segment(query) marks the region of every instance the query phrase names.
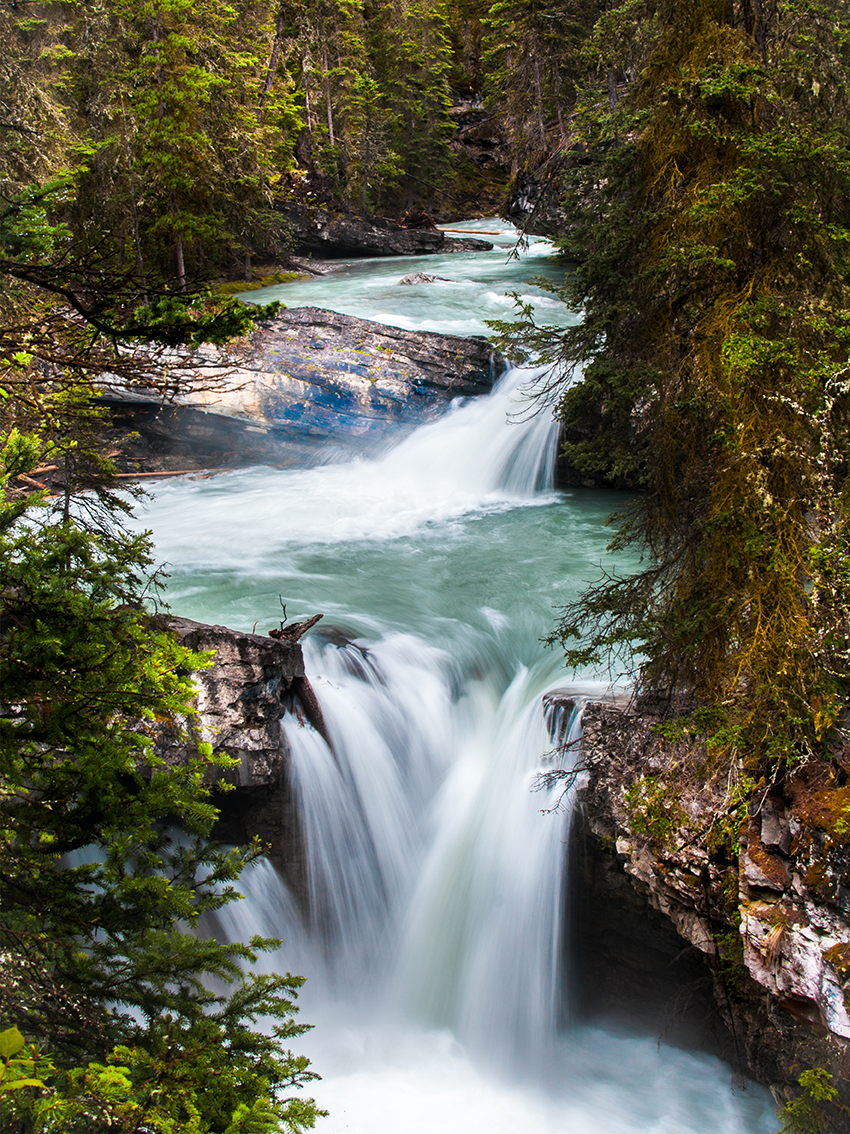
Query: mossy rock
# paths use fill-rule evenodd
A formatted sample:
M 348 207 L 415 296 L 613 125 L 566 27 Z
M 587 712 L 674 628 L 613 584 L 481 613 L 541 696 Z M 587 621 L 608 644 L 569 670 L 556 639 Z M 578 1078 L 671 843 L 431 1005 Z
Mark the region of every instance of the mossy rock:
M 232 296 L 247 292 L 300 280 L 311 278 L 308 273 L 302 273 L 294 271 L 275 271 L 264 275 L 260 278 L 252 280 L 227 281 L 216 286 L 214 290 L 218 296 Z

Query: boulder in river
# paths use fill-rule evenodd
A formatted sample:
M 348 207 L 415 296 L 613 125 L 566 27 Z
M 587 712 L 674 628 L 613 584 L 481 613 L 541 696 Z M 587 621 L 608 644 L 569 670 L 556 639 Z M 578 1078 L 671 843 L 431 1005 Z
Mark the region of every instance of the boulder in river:
M 437 282 L 458 282 L 445 277 L 441 277 L 420 272 L 416 272 L 405 276 L 399 280 L 399 285 L 404 286 L 409 286 Z
M 303 893 L 303 850 L 297 812 L 289 781 L 289 755 L 279 722 L 287 712 L 306 715 L 302 704 L 304 665 L 300 642 L 196 622 L 187 618 L 171 617 L 164 621 L 181 644 L 197 651 L 211 651 L 213 665 L 194 674 L 196 716 L 191 727 L 217 751 L 237 758 L 239 765 L 216 776 L 216 782 L 229 785 L 230 790 L 215 794 L 215 803 L 221 812 L 213 835 L 220 841 L 245 844 L 258 836 L 269 849 L 269 857 L 297 894 Z M 158 753 L 173 764 L 188 758 L 190 750 L 184 737 L 173 727 L 161 726 L 157 742 Z
M 190 382 L 196 374 L 206 387 L 179 399 L 183 404 L 243 421 L 253 431 L 268 435 L 285 430 L 286 439 L 306 436 L 322 440 L 372 442 L 397 434 L 399 426 L 413 427 L 441 415 L 451 398 L 489 393 L 501 362 L 483 337 L 464 337 L 405 330 L 317 308 L 290 308 L 224 352 L 208 346 L 194 356 L 174 359 L 175 365 Z

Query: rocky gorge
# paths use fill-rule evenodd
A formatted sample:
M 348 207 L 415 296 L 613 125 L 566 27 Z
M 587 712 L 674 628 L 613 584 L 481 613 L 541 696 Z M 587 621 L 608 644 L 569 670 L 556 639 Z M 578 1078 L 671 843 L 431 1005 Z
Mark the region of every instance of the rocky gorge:
M 822 1066 L 844 1087 L 847 1076 L 843 965 L 847 937 L 846 884 L 841 873 L 841 814 L 819 819 L 825 799 L 770 794 L 754 816 L 745 816 L 724 782 L 681 776 L 679 765 L 695 760 L 682 747 L 666 748 L 650 711 L 630 712 L 591 700 L 584 711 L 584 758 L 588 776 L 576 802 L 571 877 L 575 903 L 583 908 L 559 946 L 573 955 L 570 998 L 577 1017 L 624 1022 L 686 1046 L 706 1047 L 770 1086 L 781 1101 L 794 1096 L 800 1071 Z M 419 420 L 437 421 L 457 393 L 478 402 L 493 379 L 485 340 L 407 332 L 316 309 L 289 310 L 230 358 L 241 377 L 226 394 L 206 393 L 204 419 L 232 420 L 273 447 L 303 429 L 330 438 L 337 430 L 369 438 Z M 306 668 L 301 644 L 178 620 L 174 629 L 188 645 L 218 650 L 216 665 L 198 675 L 199 728 L 204 739 L 238 757 L 230 791 L 220 793 L 219 838 L 242 843 L 256 835 L 270 847 L 270 859 L 303 909 L 311 903 L 302 818 L 291 778 L 292 754 L 280 736 L 281 721 L 295 737 L 314 734 L 302 684 Z M 353 553 L 357 568 L 341 563 L 337 537 L 301 514 L 299 499 L 283 495 L 283 482 L 269 478 L 269 496 L 286 530 L 275 545 L 277 558 L 288 565 L 291 545 L 311 580 L 337 579 L 322 604 L 301 604 L 302 615 L 335 607 L 334 626 L 316 638 L 369 676 L 355 694 L 371 700 L 396 677 L 413 703 L 430 695 L 431 670 L 407 671 L 396 656 L 380 669 L 370 643 L 382 635 L 355 613 L 368 584 L 391 606 L 387 643 L 417 608 L 418 596 L 397 581 L 415 558 L 426 556 L 418 586 L 438 588 L 439 628 L 432 647 L 446 651 L 445 635 L 483 611 L 498 634 L 502 609 L 523 608 L 516 625 L 527 623 L 528 584 L 512 577 L 510 561 L 499 566 L 500 539 L 486 540 L 480 565 L 463 542 L 447 570 L 448 547 L 433 548 L 433 519 L 415 545 L 391 543 L 397 526 L 368 507 L 368 528 L 354 528 L 354 539 L 377 541 L 378 547 Z M 238 584 L 243 621 L 251 593 L 268 600 L 263 554 L 250 539 L 237 552 L 253 566 Z M 418 470 L 414 497 L 401 501 L 386 487 L 388 513 L 405 514 L 441 472 L 446 452 L 435 448 Z M 351 492 L 336 478 L 331 516 L 357 511 L 376 485 L 350 468 Z M 492 664 L 490 639 L 476 661 L 452 663 L 452 695 Z M 467 573 L 480 580 L 485 597 L 449 610 L 449 588 Z M 384 712 L 398 750 L 417 745 L 408 717 L 395 707 Z M 465 478 L 487 452 L 489 436 L 460 442 L 471 460 L 460 471 Z M 379 799 L 385 784 L 370 773 L 346 808 L 355 812 L 374 791 Z M 610 508 L 593 488 L 577 488 L 567 503 L 571 509 L 599 496 L 600 518 Z M 424 274 L 422 286 L 455 285 L 441 274 Z M 316 686 L 319 704 L 338 693 L 333 684 Z M 502 576 L 511 599 L 490 597 Z M 539 635 L 533 633 L 527 658 L 539 657 Z M 374 472 L 382 480 L 399 472 L 399 463 Z M 512 552 L 540 560 L 537 544 Z M 328 405 L 340 382 L 340 412 Z M 548 581 L 543 626 L 552 614 Z M 223 567 L 201 574 L 202 587 Z M 279 410 L 266 400 L 283 393 Z M 322 502 L 325 478 L 314 481 Z M 322 653 L 321 673 L 332 664 Z M 332 542 L 319 552 L 316 540 Z
M 694 758 L 683 741 L 669 742 L 657 733 L 658 717 L 619 705 L 591 701 L 585 705 L 573 829 L 572 899 L 577 915 L 572 926 L 576 1012 L 655 1029 L 668 1041 L 705 1046 L 772 1088 L 780 1102 L 793 1098 L 800 1072 L 818 1066 L 831 1072 L 847 1105 L 850 973 L 847 868 L 836 805 L 844 800 L 800 770 L 781 793 L 764 788 L 759 806 L 729 811 L 728 781 L 683 779 L 681 768 Z M 305 670 L 297 624 L 289 639 L 171 618 L 170 628 L 184 646 L 214 653 L 212 666 L 197 673 L 197 736 L 239 760 L 220 782 L 217 838 L 233 843 L 261 839 L 276 869 L 302 905 L 308 902 L 303 839 L 289 775 L 289 753 L 280 725 L 285 716 L 325 731 Z M 166 730 L 159 747 L 167 759 L 179 759 L 184 741 Z M 314 632 L 342 646 L 346 640 L 331 628 Z M 842 1129 L 840 1112 L 833 1109 L 834 1129 Z
M 743 1065 L 785 1102 L 796 1095 L 800 1072 L 821 1067 L 832 1075 L 844 1107 L 850 1102 L 850 869 L 846 837 L 847 789 L 834 781 L 847 776 L 804 765 L 789 775 L 781 786 L 762 783 L 748 800 L 735 792 L 735 776 L 711 767 L 710 754 L 688 737 L 666 741 L 660 716 L 593 702 L 584 709 L 581 764 L 587 777 L 577 793 L 582 831 L 595 847 L 594 861 L 605 866 L 592 872 L 592 885 L 616 898 L 620 877 L 675 929 L 684 946 L 703 956 L 712 975 L 716 1003 L 734 1038 Z M 836 1130 L 846 1129 L 846 1111 L 832 1109 L 830 1117 Z M 628 932 L 620 938 L 620 961 L 628 967 Z M 610 942 L 596 942 L 607 955 L 617 948 Z

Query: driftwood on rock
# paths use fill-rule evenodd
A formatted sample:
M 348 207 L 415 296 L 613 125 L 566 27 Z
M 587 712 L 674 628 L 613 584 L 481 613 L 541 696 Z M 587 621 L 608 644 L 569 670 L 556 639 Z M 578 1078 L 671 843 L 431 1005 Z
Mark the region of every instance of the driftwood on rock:
M 306 632 L 322 619 L 323 615 L 320 613 L 303 622 L 293 623 L 286 626 L 282 626 L 278 629 L 273 629 L 269 631 L 269 636 L 276 639 L 294 642 L 299 640 Z

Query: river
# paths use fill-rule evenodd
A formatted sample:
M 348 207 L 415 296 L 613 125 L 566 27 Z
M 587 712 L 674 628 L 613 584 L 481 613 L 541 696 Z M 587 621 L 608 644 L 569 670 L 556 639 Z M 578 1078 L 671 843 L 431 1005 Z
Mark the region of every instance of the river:
M 302 924 L 291 899 L 269 864 L 259 864 L 242 880 L 246 899 L 222 912 L 220 931 L 236 938 L 259 932 L 284 938 L 275 964 L 306 976 L 300 1014 L 316 1028 L 296 1042 L 322 1077 L 312 1093 L 330 1115 L 317 1124 L 321 1134 L 772 1134 L 778 1124 L 766 1091 L 734 1084 L 731 1070 L 713 1057 L 656 1044 L 656 1037 L 615 1033 L 570 1022 L 563 892 L 569 815 L 533 789 L 538 772 L 567 757 L 553 752 L 553 721 L 540 700 L 548 689 L 568 687 L 578 696 L 611 694 L 607 680 L 591 672 L 573 681 L 555 651 L 540 646 L 559 608 L 605 569 L 627 571 L 631 562 L 606 550 L 605 517 L 623 498 L 595 490 L 553 491 L 555 431 L 546 414 L 530 416 L 521 389 L 528 375 L 514 370 L 489 397 L 458 406 L 377 456 L 330 463 L 320 450 L 309 468 L 248 468 L 209 479 L 164 482 L 141 516 L 171 574 L 168 601 L 179 614 L 246 630 L 276 626 L 284 602 L 289 620 L 323 612 L 326 631 L 305 640 L 306 663 L 334 741 L 333 755 L 309 726 L 286 725 L 308 848 L 313 915 Z M 535 241 L 519 260 L 506 261 L 513 230 L 489 218 L 466 227 L 502 230 L 493 253 L 358 262 L 327 278 L 286 285 L 260 297 L 322 306 L 415 329 L 484 334 L 484 319 L 509 314 L 511 290 L 532 298 L 541 315 L 565 321 L 570 316 L 529 282 L 535 274 L 557 275 L 545 241 Z M 416 270 L 451 280 L 400 288 L 398 278 Z

